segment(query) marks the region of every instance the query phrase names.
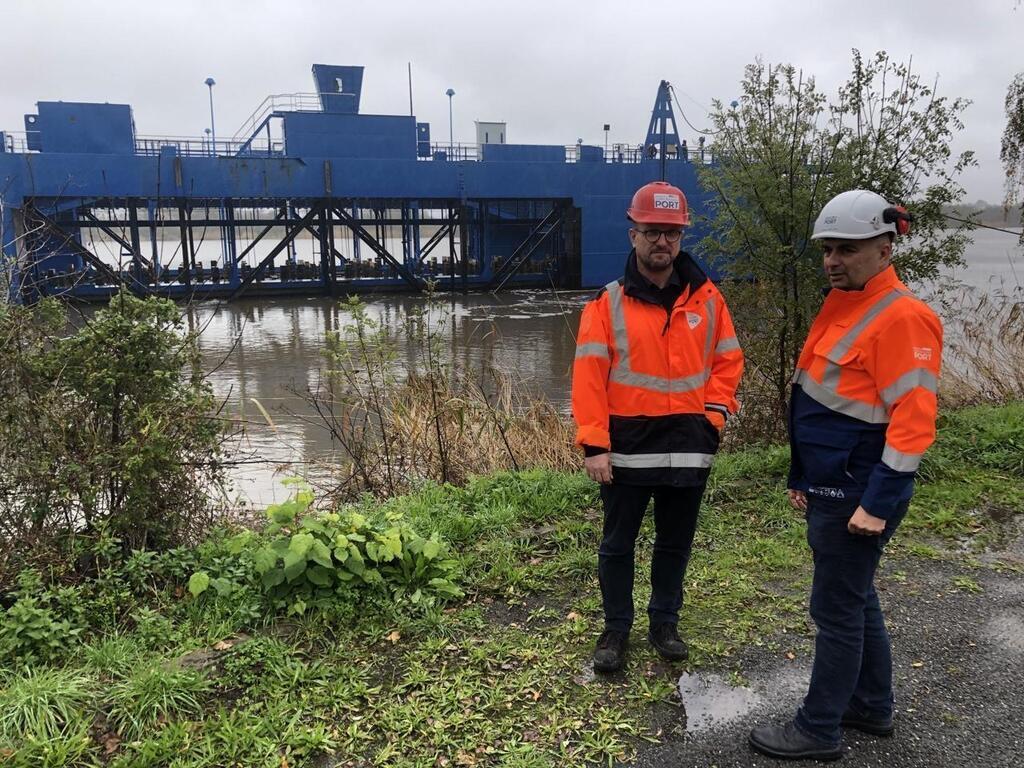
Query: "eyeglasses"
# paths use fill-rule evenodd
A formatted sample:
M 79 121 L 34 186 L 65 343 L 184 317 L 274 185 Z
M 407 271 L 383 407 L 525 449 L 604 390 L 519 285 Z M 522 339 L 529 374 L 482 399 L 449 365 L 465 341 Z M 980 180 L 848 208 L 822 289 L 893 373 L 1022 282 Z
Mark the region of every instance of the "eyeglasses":
M 665 237 L 667 243 L 674 243 L 680 240 L 682 234 L 682 230 L 676 229 L 671 230 L 649 229 L 642 230 L 636 229 L 638 233 L 642 234 L 649 243 L 657 243 L 661 236 Z

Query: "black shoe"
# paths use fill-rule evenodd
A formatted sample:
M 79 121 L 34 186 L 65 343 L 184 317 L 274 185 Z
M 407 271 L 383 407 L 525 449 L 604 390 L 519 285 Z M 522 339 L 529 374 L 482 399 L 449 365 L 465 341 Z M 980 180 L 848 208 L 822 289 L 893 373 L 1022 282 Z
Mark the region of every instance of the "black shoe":
M 676 625 L 669 623 L 663 623 L 651 627 L 648 636 L 650 643 L 661 656 L 667 660 L 674 661 L 682 661 L 688 659 L 688 648 L 685 642 L 681 640 L 678 634 Z
M 593 667 L 596 672 L 609 673 L 618 671 L 624 667 L 629 634 L 613 630 L 605 630 L 599 638 L 596 645 L 593 657 Z
M 802 759 L 833 760 L 842 757 L 841 745 L 833 745 L 805 735 L 797 729 L 794 723 L 791 722 L 783 726 L 774 725 L 757 727 L 750 732 L 749 741 L 751 747 L 757 751 L 774 758 L 787 759 Z
M 892 717 L 884 718 L 875 718 L 861 714 L 852 709 L 848 709 L 842 717 L 841 726 L 845 728 L 851 728 L 872 735 L 883 737 L 891 736 L 894 732 L 895 728 Z

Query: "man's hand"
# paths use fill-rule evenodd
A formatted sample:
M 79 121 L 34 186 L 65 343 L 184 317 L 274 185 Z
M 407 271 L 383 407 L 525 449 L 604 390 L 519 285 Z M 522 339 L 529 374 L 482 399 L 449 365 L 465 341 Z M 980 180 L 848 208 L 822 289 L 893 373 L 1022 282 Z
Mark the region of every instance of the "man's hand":
M 867 512 L 862 506 L 858 507 L 848 522 L 848 531 L 852 534 L 875 536 L 879 535 L 885 530 L 886 522 L 884 519 L 876 517 Z
M 612 481 L 612 466 L 610 460 L 610 453 L 603 453 L 585 458 L 585 469 L 589 478 L 601 484 L 610 484 Z
M 805 492 L 799 490 L 789 489 L 788 492 L 788 498 L 791 505 L 794 508 L 800 511 L 807 511 L 807 498 Z

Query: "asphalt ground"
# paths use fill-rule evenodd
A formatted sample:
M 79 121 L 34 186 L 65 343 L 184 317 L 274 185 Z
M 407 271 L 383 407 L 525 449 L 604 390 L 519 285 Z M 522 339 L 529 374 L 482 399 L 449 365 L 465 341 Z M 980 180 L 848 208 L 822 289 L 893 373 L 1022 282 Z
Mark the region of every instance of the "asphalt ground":
M 1024 539 L 1017 536 L 1004 550 L 983 555 L 984 567 L 976 567 L 966 555 L 933 560 L 916 557 L 885 556 L 876 582 L 892 640 L 896 697 L 896 734 L 889 738 L 878 738 L 850 730 L 843 733 L 844 755 L 837 765 L 893 768 L 940 767 L 1015 768 L 1024 764 Z M 734 695 L 718 695 L 728 676 L 703 680 L 710 687 L 700 696 L 701 680 L 690 680 L 682 689 L 680 706 L 663 714 L 664 741 L 659 745 L 642 748 L 632 764 L 635 768 L 818 765 L 815 761 L 776 761 L 753 752 L 746 741 L 751 727 L 790 719 L 802 697 L 809 674 L 810 641 L 797 653 L 785 652 L 786 642 L 744 652 L 734 669 L 746 682 Z M 992 567 L 1000 561 L 1016 568 Z

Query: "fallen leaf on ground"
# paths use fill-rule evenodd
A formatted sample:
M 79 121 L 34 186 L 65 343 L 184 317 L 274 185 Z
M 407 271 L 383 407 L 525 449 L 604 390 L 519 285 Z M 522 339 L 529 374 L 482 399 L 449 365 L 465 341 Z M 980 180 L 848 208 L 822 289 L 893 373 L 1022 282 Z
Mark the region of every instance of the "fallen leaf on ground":
M 388 634 L 385 639 L 393 643 L 397 643 L 401 638 L 401 634 L 396 630 Z

